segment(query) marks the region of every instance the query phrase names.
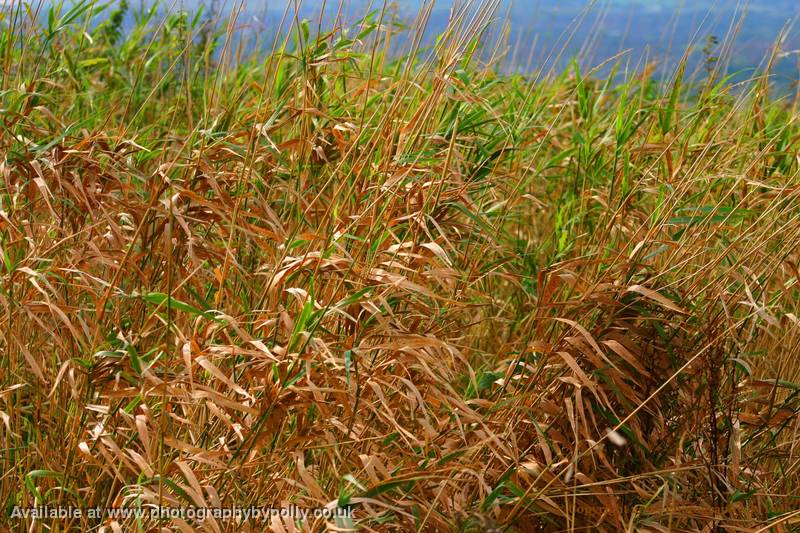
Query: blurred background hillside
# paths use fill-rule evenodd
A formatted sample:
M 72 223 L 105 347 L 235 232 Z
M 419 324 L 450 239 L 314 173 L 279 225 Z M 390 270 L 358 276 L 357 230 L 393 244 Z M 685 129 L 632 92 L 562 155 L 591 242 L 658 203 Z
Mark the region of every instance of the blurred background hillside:
M 498 0 L 496 38 L 507 22 L 505 68 L 528 74 L 563 67 L 569 58 L 576 57 L 584 69 L 593 67 L 620 53 L 622 64 L 636 70 L 651 62 L 656 77 L 666 77 L 672 73 L 686 50 L 690 50 L 689 69 L 702 71 L 708 59 L 718 58 L 725 71 L 739 80 L 746 79 L 763 66 L 779 36 L 784 38 L 773 71 L 774 85 L 784 90 L 796 90 L 800 60 L 800 32 L 796 26 L 800 10 L 800 2 L 792 0 L 599 0 Z M 323 6 L 325 19 L 335 16 L 339 6 L 338 0 L 275 0 L 261 1 L 251 0 L 245 2 L 238 19 L 241 26 L 239 35 L 249 47 L 270 45 L 288 4 L 292 12 L 297 5 L 300 18 L 317 19 Z M 211 13 L 229 14 L 240 4 L 231 0 L 206 2 L 184 1 L 161 4 L 194 12 L 201 6 L 207 16 Z M 421 0 L 387 0 L 387 11 L 410 23 L 432 2 Z M 431 10 L 427 34 L 432 40 L 445 27 L 454 4 L 454 0 L 436 0 Z M 343 14 L 347 20 L 357 19 L 371 11 L 380 11 L 384 0 L 345 0 Z M 730 49 L 723 45 L 735 36 Z M 464 6 L 467 2 L 459 1 L 456 6 Z

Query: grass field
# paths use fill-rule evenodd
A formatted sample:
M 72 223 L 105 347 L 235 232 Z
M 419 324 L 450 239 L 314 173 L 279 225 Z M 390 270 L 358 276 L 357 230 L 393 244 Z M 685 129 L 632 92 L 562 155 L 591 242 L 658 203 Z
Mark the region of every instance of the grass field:
M 211 24 L 205 16 L 137 12 L 133 28 L 123 29 L 125 2 L 107 6 L 84 0 L 58 7 L 5 2 L 0 27 L 0 531 L 431 531 L 791 531 L 800 529 L 800 128 L 796 98 L 772 95 L 768 77 L 777 47 L 754 79 L 733 86 L 723 75 L 731 39 L 706 49 L 701 71 L 679 68 L 670 79 L 653 79 L 653 67 L 610 57 L 613 75 L 601 78 L 574 65 L 562 73 L 499 75 L 494 65 L 527 55 L 491 33 L 495 2 L 471 2 L 430 47 L 421 39 L 427 11 L 403 27 L 380 7 L 362 20 L 321 27 L 286 13 L 283 35 L 266 55 L 248 56 L 233 36 L 237 16 Z M 160 507 L 254 507 L 351 508 L 352 517 L 236 521 L 215 517 L 88 517 L 87 509 Z M 35 519 L 19 510 L 38 507 L 83 509 L 81 517 Z

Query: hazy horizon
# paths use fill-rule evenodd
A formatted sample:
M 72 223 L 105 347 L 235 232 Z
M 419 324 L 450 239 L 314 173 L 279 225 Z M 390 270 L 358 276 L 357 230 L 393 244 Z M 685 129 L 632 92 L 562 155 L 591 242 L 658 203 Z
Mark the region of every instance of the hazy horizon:
M 793 0 L 753 0 L 747 2 L 716 0 L 609 0 L 590 2 L 583 0 L 533 0 L 529 3 L 509 0 L 500 0 L 496 18 L 498 29 L 506 19 L 510 26 L 509 47 L 517 47 L 520 55 L 525 57 L 525 65 L 517 58 L 517 70 L 535 71 L 549 67 L 548 59 L 563 47 L 565 56 L 578 55 L 588 67 L 618 54 L 634 68 L 645 60 L 658 61 L 665 73 L 675 65 L 690 45 L 695 51 L 694 66 L 703 59 L 699 51 L 711 35 L 722 41 L 739 26 L 729 60 L 729 71 L 753 72 L 770 52 L 782 30 L 789 28 L 782 48 L 784 55 L 777 63 L 774 73 L 779 82 L 786 84 L 797 80 L 800 39 L 800 32 L 791 25 L 800 15 L 800 3 Z M 242 25 L 255 24 L 264 32 L 277 25 L 290 0 L 272 1 L 247 3 L 241 19 Z M 454 2 L 450 0 L 435 1 L 427 32 L 431 35 L 439 33 L 445 26 Z M 342 10 L 351 21 L 371 10 L 379 10 L 384 4 L 379 0 L 344 0 Z M 412 20 L 422 6 L 430 3 L 423 0 L 411 0 L 403 2 L 387 1 L 387 5 L 406 20 Z M 298 1 L 301 17 L 318 18 L 323 0 Z M 234 2 L 191 2 L 183 4 L 227 10 Z M 329 0 L 324 3 L 326 17 L 338 9 L 339 1 Z M 571 41 L 566 36 L 574 31 Z M 720 51 L 711 48 L 712 55 Z
M 525 1 L 499 0 L 493 31 L 495 39 L 504 24 L 508 23 L 507 49 L 505 69 L 523 73 L 532 73 L 565 67 L 566 58 L 576 57 L 583 68 L 590 68 L 612 57 L 618 57 L 624 68 L 638 70 L 647 62 L 656 64 L 656 77 L 669 77 L 688 48 L 692 51 L 689 60 L 689 71 L 700 71 L 707 55 L 701 50 L 712 35 L 720 42 L 735 34 L 734 46 L 727 51 L 720 45 L 707 49 L 709 57 L 719 56 L 728 73 L 738 73 L 735 79 L 744 79 L 756 71 L 770 53 L 782 31 L 787 30 L 779 58 L 773 68 L 773 81 L 785 88 L 792 88 L 797 81 L 800 68 L 800 32 L 794 25 L 800 15 L 800 2 L 793 0 L 695 0 L 605 0 L 592 2 L 585 0 L 537 0 Z M 299 18 L 317 19 L 324 4 L 324 17 L 332 17 L 339 9 L 339 0 L 261 0 L 245 1 L 237 22 L 236 39 L 241 39 L 249 49 L 270 47 L 287 6 L 299 6 Z M 163 0 L 160 9 L 215 12 L 224 16 L 240 3 L 234 0 Z M 434 4 L 426 31 L 429 43 L 446 27 L 454 0 L 437 0 Z M 343 0 L 342 12 L 346 21 L 356 21 L 370 11 L 379 11 L 384 4 L 384 0 Z M 404 22 L 412 22 L 422 6 L 432 3 L 426 0 L 386 1 L 386 6 Z M 129 0 L 132 11 L 152 3 L 148 0 Z M 458 1 L 459 6 L 477 2 Z M 553 59 L 560 54 L 562 59 L 557 64 Z

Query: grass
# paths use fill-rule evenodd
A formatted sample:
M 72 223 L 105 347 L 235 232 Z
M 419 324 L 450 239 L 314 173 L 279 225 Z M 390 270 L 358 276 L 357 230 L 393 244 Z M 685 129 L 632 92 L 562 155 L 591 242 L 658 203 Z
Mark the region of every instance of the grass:
M 681 68 L 667 81 L 652 78 L 653 65 L 629 65 L 621 55 L 604 78 L 573 63 L 563 73 L 503 74 L 497 66 L 517 55 L 494 28 L 496 2 L 472 3 L 453 12 L 449 28 L 430 46 L 423 38 L 427 10 L 402 28 L 389 8 L 349 24 L 328 4 L 329 26 L 307 23 L 287 9 L 280 38 L 255 55 L 233 36 L 239 9 L 228 20 L 136 11 L 134 28 L 122 30 L 127 3 L 106 6 L 82 0 L 70 5 L 6 4 L 0 17 L 0 248 L 0 531 L 292 531 L 298 529 L 468 531 L 791 531 L 800 528 L 800 218 L 798 100 L 770 93 L 768 57 L 761 74 L 738 86 L 726 82 L 714 53 L 697 73 Z M 252 521 L 135 518 L 33 520 L 15 515 L 14 507 L 143 508 L 154 507 L 283 506 L 351 508 L 353 518 Z

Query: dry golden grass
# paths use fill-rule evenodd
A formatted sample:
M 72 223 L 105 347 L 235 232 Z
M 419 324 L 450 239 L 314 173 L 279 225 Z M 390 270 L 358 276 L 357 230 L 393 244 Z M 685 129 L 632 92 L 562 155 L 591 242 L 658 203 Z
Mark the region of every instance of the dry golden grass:
M 496 74 L 489 66 L 503 54 L 503 41 L 479 43 L 497 7 L 491 1 L 454 12 L 450 28 L 428 52 L 420 47 L 425 11 L 404 35 L 386 11 L 315 37 L 288 12 L 289 37 L 264 58 L 243 57 L 228 34 L 215 36 L 200 21 L 152 16 L 121 37 L 113 13 L 67 10 L 5 8 L 0 146 L 0 354 L 0 521 L 13 531 L 286 531 L 306 530 L 427 531 L 791 531 L 800 525 L 800 320 L 800 224 L 797 101 L 771 100 L 765 76 L 737 89 L 711 78 L 687 82 L 682 72 L 661 85 L 644 74 L 615 82 L 595 79 L 577 70 L 536 80 Z M 129 519 L 35 521 L 11 517 L 13 507 L 285 506 L 353 508 L 354 519 L 255 522 Z M 407 48 L 402 60 L 387 51 L 399 41 Z M 87 32 L 89 16 L 107 21 Z

